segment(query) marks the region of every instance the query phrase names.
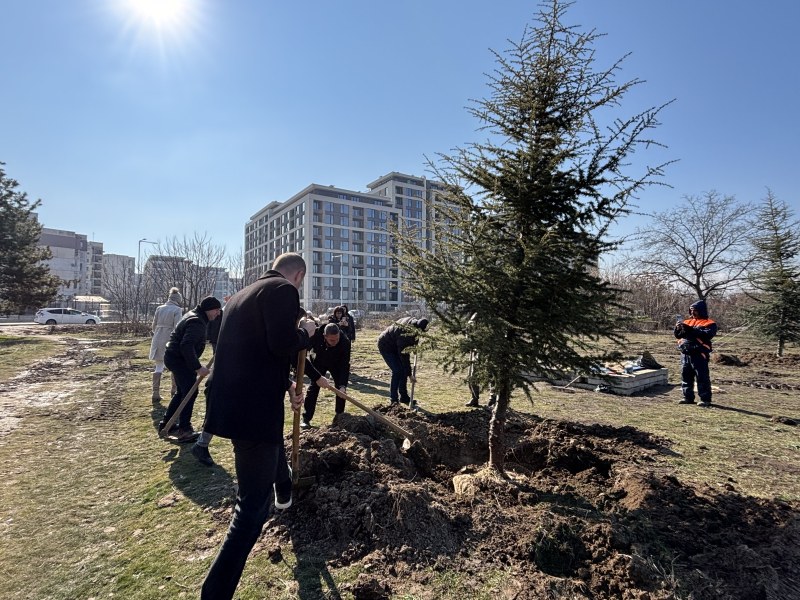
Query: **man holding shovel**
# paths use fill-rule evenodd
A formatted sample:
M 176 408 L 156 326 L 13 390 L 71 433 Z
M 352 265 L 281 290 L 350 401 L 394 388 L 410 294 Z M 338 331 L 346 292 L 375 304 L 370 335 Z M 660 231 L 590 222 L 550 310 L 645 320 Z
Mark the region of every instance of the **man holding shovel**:
M 411 378 L 412 384 L 416 382 L 416 375 L 412 370 L 410 358 L 407 350 L 417 345 L 418 341 L 418 330 L 425 331 L 428 325 L 428 319 L 414 319 L 410 317 L 404 317 L 392 324 L 379 335 L 378 342 L 378 349 L 391 372 L 390 393 L 390 400 L 391 404 L 403 403 L 409 405 L 410 399 L 407 388 L 407 379 Z
M 202 586 L 201 598 L 205 600 L 227 600 L 233 597 L 249 554 L 259 536 L 268 515 L 271 497 L 276 494 L 276 507 L 287 507 L 291 502 L 291 475 L 287 465 L 283 442 L 284 400 L 288 389 L 292 408 L 298 410 L 303 401 L 289 377 L 291 357 L 309 345 L 309 338 L 317 328 L 313 322 L 303 320 L 296 326 L 300 307 L 298 291 L 306 274 L 306 263 L 299 254 L 286 253 L 277 257 L 270 269 L 254 283 L 232 296 L 226 305 L 216 348 L 214 372 L 208 385 L 208 407 L 204 430 L 217 436 L 231 439 L 234 451 L 238 491 L 232 519 L 226 536 Z
M 325 372 L 330 372 L 337 389 L 342 392 L 346 392 L 350 371 L 351 342 L 340 330 L 338 325 L 334 323 L 329 323 L 318 328 L 311 338 L 312 352 L 311 358 L 307 360 L 305 370 L 312 382 L 305 396 L 303 416 L 300 426 L 306 430 L 309 426 L 314 414 L 320 389 L 317 380 L 323 380 Z M 339 414 L 345 411 L 345 400 L 337 396 L 335 402 L 335 413 Z
M 159 432 L 178 409 L 186 395 L 195 387 L 191 397 L 180 412 L 176 425 L 177 429 L 173 432 L 163 432 L 164 436 L 174 434 L 174 439 L 179 442 L 193 442 L 199 434 L 193 431 L 191 421 L 197 390 L 194 385 L 197 377 L 206 377 L 209 373 L 209 369 L 201 364 L 199 359 L 205 349 L 207 324 L 220 316 L 221 303 L 215 297 L 210 296 L 203 299 L 197 307 L 186 313 L 175 328 L 171 335 L 165 351 L 164 362 L 175 378 L 178 391 L 173 395 L 163 420 L 158 424 Z

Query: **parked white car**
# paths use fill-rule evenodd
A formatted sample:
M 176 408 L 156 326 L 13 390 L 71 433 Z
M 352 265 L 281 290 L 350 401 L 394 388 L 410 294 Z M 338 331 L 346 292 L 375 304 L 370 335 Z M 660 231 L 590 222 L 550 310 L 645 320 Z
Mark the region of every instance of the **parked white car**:
M 36 323 L 49 325 L 64 324 L 83 324 L 94 325 L 101 322 L 101 318 L 96 315 L 67 308 L 45 308 L 37 311 L 34 320 Z

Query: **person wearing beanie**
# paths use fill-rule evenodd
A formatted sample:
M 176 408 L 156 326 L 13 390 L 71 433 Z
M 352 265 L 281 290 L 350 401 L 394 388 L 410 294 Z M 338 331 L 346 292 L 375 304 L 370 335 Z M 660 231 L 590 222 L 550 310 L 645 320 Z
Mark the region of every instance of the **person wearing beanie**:
M 159 432 L 175 412 L 183 399 L 193 386 L 197 377 L 205 377 L 211 371 L 201 364 L 199 359 L 205 348 L 208 323 L 218 317 L 221 311 L 221 302 L 212 296 L 205 298 L 193 309 L 185 314 L 173 331 L 166 348 L 164 357 L 165 365 L 174 375 L 178 389 L 172 397 L 164 417 L 159 424 Z M 174 431 L 166 432 L 179 442 L 193 442 L 199 435 L 192 429 L 191 420 L 194 404 L 197 394 L 196 390 L 179 415 Z
M 152 375 L 152 402 L 161 402 L 160 389 L 161 380 L 164 368 L 164 353 L 171 334 L 180 320 L 183 313 L 182 307 L 183 299 L 177 287 L 172 287 L 168 293 L 168 297 L 165 303 L 156 308 L 152 324 L 152 336 L 149 359 L 154 361 L 155 365 Z
M 710 407 L 712 400 L 712 394 L 709 369 L 709 360 L 712 349 L 712 338 L 717 334 L 717 325 L 713 320 L 709 319 L 707 305 L 704 300 L 699 300 L 689 307 L 690 318 L 678 322 L 675 327 L 674 334 L 679 341 L 678 348 L 681 353 L 681 375 L 683 399 L 678 403 L 683 404 L 695 404 L 695 379 L 701 407 Z
M 427 319 L 414 319 L 410 317 L 405 317 L 396 321 L 379 335 L 377 345 L 382 357 L 391 370 L 390 401 L 393 405 L 399 402 L 410 405 L 410 398 L 407 388 L 407 380 L 416 383 L 415 375 L 412 371 L 409 349 L 417 345 L 420 330 L 424 332 L 429 324 Z

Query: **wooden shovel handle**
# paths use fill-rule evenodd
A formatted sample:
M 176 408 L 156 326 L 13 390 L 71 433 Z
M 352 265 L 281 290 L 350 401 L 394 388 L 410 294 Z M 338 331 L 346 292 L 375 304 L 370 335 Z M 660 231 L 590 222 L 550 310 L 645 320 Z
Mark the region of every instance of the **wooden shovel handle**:
M 197 390 L 201 381 L 203 380 L 204 376 L 198 376 L 193 385 L 184 397 L 178 407 L 170 418 L 159 431 L 159 435 L 161 438 L 168 436 L 169 430 L 179 418 L 180 414 L 187 404 L 192 396 Z M 215 356 L 213 354 L 211 358 L 205 366 L 209 370 L 212 368 Z
M 293 474 L 293 479 L 299 478 L 299 445 L 300 423 L 300 408 L 293 409 L 292 449 L 291 456 L 291 462 Z M 303 349 L 298 354 L 298 361 L 296 369 L 296 380 L 295 395 L 302 395 L 303 381 L 307 350 Z
M 388 418 L 341 391 L 329 383 L 328 388 L 341 398 L 345 399 L 366 412 L 385 425 L 393 431 L 408 440 L 413 441 L 414 437 L 413 433 L 403 428 Z

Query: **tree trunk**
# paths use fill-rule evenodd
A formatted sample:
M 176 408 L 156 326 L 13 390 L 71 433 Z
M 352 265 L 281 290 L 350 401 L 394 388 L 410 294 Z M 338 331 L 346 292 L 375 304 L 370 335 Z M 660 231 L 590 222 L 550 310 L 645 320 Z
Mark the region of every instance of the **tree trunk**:
M 508 378 L 505 378 L 498 381 L 496 392 L 497 394 L 496 403 L 493 410 L 489 425 L 489 466 L 500 473 L 504 473 L 505 441 L 505 428 L 506 416 L 509 403 L 510 390 Z

